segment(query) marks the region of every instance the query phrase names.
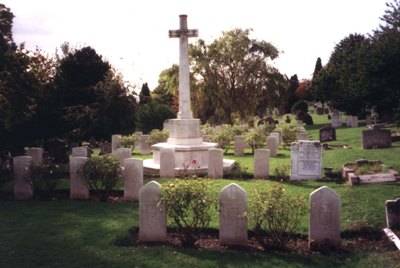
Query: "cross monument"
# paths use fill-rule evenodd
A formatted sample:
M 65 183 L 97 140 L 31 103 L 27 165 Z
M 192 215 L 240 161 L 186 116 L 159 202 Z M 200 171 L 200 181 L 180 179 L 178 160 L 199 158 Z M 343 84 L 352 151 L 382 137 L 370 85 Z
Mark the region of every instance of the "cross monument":
M 179 106 L 178 119 L 193 119 L 192 114 L 190 106 L 190 77 L 189 68 L 188 45 L 188 37 L 198 37 L 198 29 L 187 29 L 187 15 L 180 15 L 180 30 L 169 30 L 169 38 L 180 38 L 179 57 Z

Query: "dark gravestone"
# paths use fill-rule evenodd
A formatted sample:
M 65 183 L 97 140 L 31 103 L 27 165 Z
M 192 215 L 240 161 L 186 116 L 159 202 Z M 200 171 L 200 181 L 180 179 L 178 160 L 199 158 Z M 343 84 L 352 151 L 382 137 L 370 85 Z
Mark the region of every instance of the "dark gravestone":
M 362 141 L 363 149 L 382 148 L 387 148 L 391 147 L 391 131 L 389 130 L 377 129 L 373 129 L 371 130 L 366 130 L 362 131 Z
M 400 231 L 400 198 L 399 198 L 395 200 L 387 200 L 386 203 L 386 211 L 387 227 L 393 229 L 399 229 Z
M 319 129 L 319 138 L 320 142 L 324 142 L 337 140 L 336 139 L 336 129 L 331 127 L 332 126 L 326 126 Z
M 111 154 L 112 150 L 111 145 L 112 144 L 107 141 L 106 141 L 100 144 L 100 150 L 99 155 L 102 155 Z
M 317 115 L 323 115 L 324 113 L 324 108 L 320 107 L 317 107 L 316 110 Z
M 64 140 L 55 138 L 57 139 L 52 139 L 47 141 L 45 148 L 47 152 L 49 157 L 53 158 L 55 163 L 67 163 L 68 161 L 67 146 Z

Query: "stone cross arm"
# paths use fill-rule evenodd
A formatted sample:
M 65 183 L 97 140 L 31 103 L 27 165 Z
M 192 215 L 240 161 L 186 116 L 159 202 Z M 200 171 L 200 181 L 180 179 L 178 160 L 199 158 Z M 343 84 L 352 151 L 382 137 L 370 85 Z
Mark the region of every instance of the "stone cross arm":
M 190 37 L 197 37 L 198 35 L 198 30 L 196 29 L 181 29 L 179 30 L 169 30 L 169 37 L 172 38 L 179 38 L 183 36 Z

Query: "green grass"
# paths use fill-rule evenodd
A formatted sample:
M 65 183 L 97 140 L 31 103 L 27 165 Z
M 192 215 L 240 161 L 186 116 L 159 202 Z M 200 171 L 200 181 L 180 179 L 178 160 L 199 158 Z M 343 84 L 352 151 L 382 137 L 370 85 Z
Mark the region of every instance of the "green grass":
M 313 254 L 305 255 L 271 252 L 261 253 L 232 250 L 223 251 L 174 248 L 167 246 L 121 246 L 122 242 L 130 239 L 130 229 L 138 227 L 138 202 L 99 203 L 91 201 L 64 200 L 60 201 L 7 201 L 1 200 L 0 205 L 0 267 L 400 267 L 400 257 L 394 246 L 392 250 L 380 251 L 376 250 L 335 253 L 324 255 Z M 341 198 L 341 231 L 348 231 L 360 226 L 381 229 L 386 225 L 384 204 L 386 200 L 400 197 L 400 186 L 396 183 L 390 183 L 352 187 L 341 183 L 322 181 L 303 181 L 299 182 L 283 182 L 287 192 L 292 195 L 302 194 L 308 199 L 309 194 L 316 189 L 325 185 L 336 191 Z M 390 149 L 361 150 L 361 131 L 366 128 L 362 126 L 354 129 L 341 128 L 337 130 L 337 140 L 330 144 L 348 144 L 350 149 L 337 149 L 323 152 L 323 166 L 331 166 L 337 171 L 344 162 L 353 162 L 360 158 L 383 161 L 387 165 L 400 170 L 400 143 L 394 143 Z M 237 183 L 248 192 L 249 202 L 252 202 L 252 189 L 266 187 L 273 182 L 269 180 L 237 179 L 213 180 L 213 191 L 216 195 L 222 188 L 230 183 Z M 250 151 L 246 151 L 246 155 L 241 157 L 233 156 L 231 151 L 225 156 L 239 162 L 251 177 L 253 170 L 253 159 Z M 270 172 L 278 165 L 290 165 L 290 150 L 280 149 L 278 157 L 271 157 Z M 328 122 L 325 116 L 314 116 L 315 126 L 306 127 L 314 138 L 318 138 L 318 129 Z M 300 233 L 307 234 L 309 220 L 307 215 L 302 219 Z M 211 228 L 218 228 L 218 215 L 215 211 L 212 218 Z M 8 182 L 0 191 L 11 193 L 13 189 L 12 182 Z M 68 180 L 63 180 L 59 188 L 68 189 L 69 185 Z M 133 157 L 148 158 L 152 155 L 141 155 L 134 150 Z M 159 179 L 160 183 L 170 183 L 170 179 Z M 144 179 L 146 183 L 151 179 Z

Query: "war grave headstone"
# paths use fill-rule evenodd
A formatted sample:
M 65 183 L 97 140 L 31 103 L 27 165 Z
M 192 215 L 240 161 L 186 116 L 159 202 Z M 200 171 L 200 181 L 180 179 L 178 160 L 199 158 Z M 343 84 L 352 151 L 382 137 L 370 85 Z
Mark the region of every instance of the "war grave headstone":
M 317 250 L 335 248 L 340 247 L 340 211 L 341 203 L 340 198 L 333 190 L 326 186 L 324 186 L 317 189 L 310 194 L 310 212 L 309 235 L 309 245 L 311 250 Z
M 245 140 L 245 137 L 241 135 L 236 135 L 234 138 L 234 155 L 239 156 L 245 155 L 244 154 L 245 149 L 247 146 L 247 144 Z
M 270 150 L 270 156 L 276 156 L 279 148 L 279 137 L 278 137 L 275 135 L 271 135 L 267 137 L 267 149 Z
M 209 178 L 223 178 L 223 150 L 221 149 L 216 148 L 212 148 L 208 150 L 209 154 L 209 158 L 208 175 Z
M 267 149 L 256 149 L 254 152 L 254 178 L 269 178 L 269 165 L 270 151 Z
M 332 128 L 340 128 L 342 125 L 342 113 L 338 111 L 333 111 L 331 115 L 331 124 Z
M 14 180 L 14 200 L 24 200 L 32 198 L 33 194 L 33 189 L 31 181 L 29 177 L 29 170 L 32 164 L 32 156 L 18 156 L 13 158 Z
M 119 145 L 119 140 L 121 137 L 121 135 L 119 134 L 114 134 L 113 136 L 112 134 L 111 141 L 112 150 L 111 153 L 114 154 L 115 154 L 117 149 L 118 149 Z
M 88 199 L 89 197 L 89 189 L 82 176 L 79 171 L 79 170 L 83 164 L 84 165 L 88 159 L 87 157 L 70 157 L 70 199 Z
M 36 166 L 40 164 L 43 160 L 43 148 L 33 147 L 28 149 L 27 150 L 25 154 L 27 156 L 33 157 L 32 158 L 32 165 Z
M 221 244 L 228 245 L 247 245 L 248 241 L 247 210 L 247 194 L 245 190 L 241 187 L 235 183 L 231 183 L 223 188 L 220 193 L 219 198 L 219 205 L 220 210 L 219 221 L 219 240 Z
M 386 214 L 387 228 L 383 229 L 388 238 L 395 244 L 399 251 L 400 249 L 400 240 L 397 236 L 393 231 L 395 229 L 400 230 L 400 198 L 398 198 L 394 200 L 387 200 L 385 204 L 386 210 Z
M 290 180 L 316 179 L 322 178 L 322 172 L 321 168 L 322 162 L 322 147 L 319 141 L 300 141 L 298 142 L 293 142 L 291 146 L 291 171 Z
M 90 158 L 91 156 L 91 152 L 90 154 L 89 148 L 85 147 L 75 147 L 73 148 L 72 149 L 72 156 L 75 157 L 86 157 Z
M 174 178 L 175 176 L 175 152 L 174 148 L 161 148 L 160 153 L 160 177 L 163 178 Z
M 336 129 L 328 125 L 319 129 L 319 138 L 320 142 L 325 142 L 332 141 L 336 140 Z
M 143 160 L 135 158 L 128 158 L 124 160 L 124 168 L 123 172 L 124 184 L 124 199 L 130 201 L 139 201 L 139 191 L 143 184 Z
M 390 130 L 380 129 L 372 129 L 370 130 L 363 130 L 362 133 L 362 143 L 363 149 L 383 148 L 387 148 L 391 147 L 391 132 Z

